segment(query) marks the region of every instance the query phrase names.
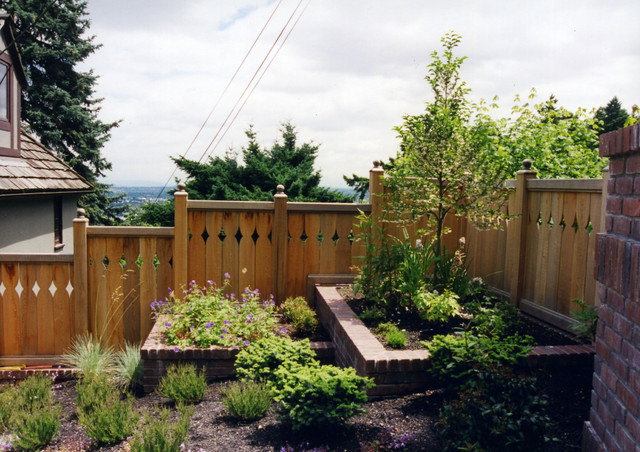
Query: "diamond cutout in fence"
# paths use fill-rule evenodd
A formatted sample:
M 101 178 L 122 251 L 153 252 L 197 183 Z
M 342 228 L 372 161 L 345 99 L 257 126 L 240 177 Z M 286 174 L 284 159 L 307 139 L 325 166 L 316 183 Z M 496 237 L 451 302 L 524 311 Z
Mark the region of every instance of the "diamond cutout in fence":
M 39 286 L 37 282 L 38 281 L 36 281 L 33 286 L 33 291 L 36 296 L 37 296 L 40 290 Z
M 256 244 L 259 237 L 260 237 L 257 231 L 257 229 L 254 229 L 254 231 L 251 237 L 254 243 L 254 245 Z
M 71 296 L 71 293 L 73 289 L 73 287 L 70 281 L 69 281 L 66 287 L 66 290 L 69 296 Z
M 105 268 L 108 268 L 110 262 L 108 258 L 108 256 L 105 256 L 103 260 L 102 261 L 103 264 Z
M 15 289 L 18 296 L 20 297 L 23 290 L 23 288 L 19 280 L 18 282 Z
M 54 297 L 57 289 L 53 281 L 52 281 L 50 286 L 49 287 L 49 291 L 52 296 L 53 297 Z
M 243 236 L 240 230 L 241 229 L 238 229 L 235 235 L 235 238 L 239 244 Z
M 332 238 L 332 239 L 334 243 L 334 245 L 337 245 L 337 243 L 340 237 L 338 235 L 336 230 Z
M 302 235 L 300 237 L 301 242 L 304 244 L 305 244 L 308 238 L 308 234 L 307 236 L 306 231 L 303 231 Z
M 0 282 L 0 295 L 3 296 L 6 289 L 3 283 L 4 282 Z
M 209 234 L 206 228 L 207 227 L 205 227 L 201 235 L 202 238 L 205 243 L 206 243 L 209 237 Z

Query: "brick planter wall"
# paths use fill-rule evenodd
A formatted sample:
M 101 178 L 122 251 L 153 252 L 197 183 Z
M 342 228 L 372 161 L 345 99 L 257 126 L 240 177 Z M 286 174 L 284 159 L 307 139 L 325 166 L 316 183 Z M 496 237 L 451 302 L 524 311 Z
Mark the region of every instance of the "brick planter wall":
M 608 185 L 606 233 L 598 234 L 596 277 L 599 283 L 599 294 L 601 302 L 597 335 L 590 420 L 584 424 L 583 449 L 587 451 L 640 451 L 640 292 L 640 124 L 600 136 L 600 156 L 610 157 L 610 178 Z
M 234 364 L 236 357 L 240 350 L 239 348 L 226 348 L 212 347 L 208 348 L 188 347 L 175 351 L 175 347 L 164 344 L 162 340 L 161 325 L 165 322 L 157 320 L 141 350 L 144 370 L 144 391 L 149 392 L 153 391 L 166 371 L 168 366 L 177 363 L 193 363 L 199 368 L 205 370 L 208 381 L 231 377 L 235 374 Z M 334 351 L 332 342 L 311 342 L 311 347 L 321 361 L 334 361 Z
M 330 335 L 334 343 L 336 364 L 345 367 L 354 367 L 359 375 L 373 378 L 377 385 L 368 391 L 369 396 L 373 398 L 411 393 L 434 387 L 426 371 L 429 365 L 429 353 L 425 350 L 409 350 L 388 351 L 356 316 L 339 293 L 336 286 L 317 286 L 315 304 L 317 313 L 323 325 Z M 525 364 L 528 368 L 565 368 L 569 370 L 578 366 L 590 366 L 593 360 L 594 348 L 590 345 L 567 345 L 563 346 L 536 346 L 529 355 Z

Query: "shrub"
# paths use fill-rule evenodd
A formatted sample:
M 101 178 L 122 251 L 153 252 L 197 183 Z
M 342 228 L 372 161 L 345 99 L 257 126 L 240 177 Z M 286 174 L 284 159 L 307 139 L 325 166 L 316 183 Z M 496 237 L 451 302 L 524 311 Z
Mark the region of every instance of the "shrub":
M 571 300 L 578 305 L 579 309 L 577 310 L 571 311 L 571 316 L 577 321 L 569 326 L 579 339 L 584 342 L 594 342 L 596 334 L 598 317 L 598 312 L 596 308 L 587 305 L 582 301 L 578 299 Z
M 91 380 L 83 380 L 78 383 L 77 390 L 77 397 L 78 419 L 88 436 L 101 445 L 109 445 L 117 443 L 131 435 L 136 428 L 140 415 L 132 409 L 133 401 L 132 396 L 127 396 L 123 401 L 120 391 L 104 376 L 99 376 Z
M 444 405 L 440 413 L 439 425 L 444 451 L 472 450 L 485 451 L 494 450 L 517 451 L 527 451 L 543 450 L 546 442 L 545 427 L 549 420 L 545 412 L 546 400 L 540 396 L 535 379 L 514 375 L 504 369 L 489 368 L 479 373 L 467 390 L 460 395 L 460 399 Z
M 17 395 L 17 392 L 15 387 L 9 384 L 2 384 L 0 387 L 0 433 L 9 430 L 11 417 L 15 409 L 15 403 Z
M 271 393 L 268 387 L 264 384 L 251 381 L 246 382 L 232 382 L 222 389 L 222 401 L 228 413 L 233 417 L 245 421 L 252 421 L 264 417 L 271 405 L 272 401 Z
M 452 291 L 446 290 L 441 294 L 424 289 L 414 295 L 413 302 L 421 318 L 431 322 L 446 322 L 451 318 L 461 313 L 461 308 L 458 302 L 459 296 Z
M 166 375 L 161 379 L 157 389 L 158 394 L 171 400 L 175 403 L 196 403 L 203 399 L 207 386 L 205 372 L 198 372 L 193 364 L 169 365 Z
M 16 418 L 12 420 L 12 432 L 15 437 L 14 446 L 17 450 L 41 450 L 43 446 L 49 443 L 58 432 L 60 425 L 61 408 L 50 403 L 44 404 L 33 409 L 22 409 L 12 414 Z
M 99 375 L 103 375 L 111 373 L 115 359 L 115 354 L 112 347 L 102 345 L 100 341 L 91 335 L 82 335 L 75 339 L 70 349 L 63 356 L 62 363 L 71 367 L 79 369 L 81 376 L 86 379 L 92 379 Z
M 364 322 L 367 323 L 367 322 L 376 323 L 380 322 L 386 318 L 386 314 L 383 308 L 376 307 L 373 307 L 363 310 L 357 317 Z
M 304 427 L 339 424 L 351 417 L 362 413 L 361 407 L 367 401 L 366 389 L 374 385 L 371 379 L 358 376 L 353 368 L 341 368 L 330 365 L 324 365 L 315 367 L 299 367 L 292 369 L 281 367 L 276 371 L 284 383 L 277 393 L 276 400 L 280 403 L 279 412 L 282 420 L 290 422 L 294 430 L 298 430 Z
M 60 407 L 54 404 L 52 398 L 52 381 L 47 375 L 37 374 L 27 378 L 19 383 L 16 388 L 8 389 L 5 393 L 6 398 L 13 397 L 13 401 L 8 400 L 9 416 L 3 423 L 8 430 L 15 436 L 14 446 L 19 450 L 38 450 L 51 441 L 58 431 L 60 424 Z
M 237 377 L 242 380 L 263 381 L 273 388 L 280 384 L 275 372 L 280 367 L 284 365 L 288 369 L 299 366 L 317 366 L 316 355 L 311 349 L 307 339 L 295 342 L 287 337 L 271 337 L 258 340 L 239 353 L 236 359 L 235 366 Z
M 499 302 L 490 307 L 476 306 L 473 319 L 469 323 L 470 328 L 476 335 L 506 337 L 513 334 L 519 327 L 522 323 L 522 319 L 520 315 L 517 307 L 506 302 Z
M 288 321 L 289 321 L 297 334 L 309 334 L 314 332 L 317 328 L 319 323 L 315 313 L 308 305 L 304 297 L 288 298 L 281 306 L 283 316 Z
M 274 315 L 275 301 L 271 299 L 262 302 L 258 290 L 251 291 L 248 287 L 237 299 L 234 294 L 226 295 L 224 289 L 228 283 L 228 276 L 221 288 L 214 287 L 212 281 L 208 281 L 206 288 L 200 288 L 192 281 L 179 299 L 171 293 L 170 298 L 152 302 L 151 307 L 155 316 L 163 314 L 163 334 L 168 344 L 180 347 L 193 345 L 206 348 L 213 345 L 226 346 L 245 346 L 262 337 L 271 336 L 276 325 L 276 320 Z
M 179 418 L 174 422 L 170 422 L 170 410 L 166 408 L 148 410 L 143 417 L 143 421 L 130 443 L 131 452 L 176 452 L 180 450 L 180 446 L 185 442 L 190 425 L 190 419 L 193 413 L 193 407 L 178 405 Z
M 497 365 L 510 367 L 515 365 L 528 354 L 531 349 L 532 338 L 527 336 L 523 337 L 515 335 L 502 338 L 498 337 L 475 336 L 469 332 L 465 332 L 459 335 L 436 335 L 430 343 L 424 343 L 430 354 L 430 366 L 428 372 L 440 382 L 454 390 L 463 389 L 472 378 L 479 372 L 485 371 L 489 366 Z
M 402 331 L 397 328 L 397 326 L 389 322 L 385 322 L 378 325 L 376 330 L 379 334 L 383 334 L 388 345 L 395 349 L 404 347 L 406 343 L 406 334 Z
M 140 352 L 141 347 L 140 344 L 136 345 L 125 342 L 125 348 L 116 354 L 113 372 L 114 380 L 118 386 L 130 389 L 136 389 L 141 387 L 143 382 L 143 365 Z

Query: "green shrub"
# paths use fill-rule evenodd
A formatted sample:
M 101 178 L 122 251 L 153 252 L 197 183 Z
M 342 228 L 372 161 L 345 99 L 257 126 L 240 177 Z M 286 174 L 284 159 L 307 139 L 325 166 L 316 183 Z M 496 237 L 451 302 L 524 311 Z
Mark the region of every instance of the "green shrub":
M 386 318 L 386 314 L 383 308 L 376 307 L 372 307 L 364 310 L 357 316 L 359 319 L 366 323 L 370 322 L 372 323 L 376 323 L 380 322 Z
M 38 450 L 51 441 L 58 431 L 60 424 L 60 407 L 54 404 L 52 397 L 52 379 L 43 374 L 36 374 L 27 378 L 19 383 L 15 388 L 7 389 L 3 394 L 4 401 L 8 402 L 7 411 L 2 416 L 9 415 L 2 421 L 6 429 L 10 431 L 15 437 L 14 446 L 19 450 Z M 8 399 L 13 396 L 13 400 Z M 5 412 L 4 408 L 0 412 Z
M 82 377 L 86 379 L 92 379 L 99 375 L 111 374 L 115 360 L 115 353 L 112 347 L 102 345 L 100 341 L 91 335 L 83 335 L 76 338 L 71 347 L 63 356 L 62 362 L 67 366 L 78 369 Z
M 598 312 L 596 308 L 587 305 L 582 301 L 578 299 L 571 300 L 578 305 L 579 309 L 577 310 L 571 311 L 571 316 L 577 321 L 569 326 L 579 339 L 584 342 L 594 342 L 597 330 Z
M 10 420 L 16 408 L 15 404 L 16 404 L 17 391 L 15 387 L 9 384 L 2 384 L 0 387 L 0 433 L 7 431 L 10 427 Z
M 188 346 L 209 347 L 213 345 L 226 346 L 244 346 L 259 338 L 273 335 L 276 324 L 275 311 L 275 301 L 270 299 L 263 302 L 258 291 L 247 288 L 238 296 L 225 294 L 224 290 L 229 283 L 230 276 L 226 273 L 223 287 L 215 287 L 213 281 L 208 281 L 206 287 L 199 287 L 193 280 L 178 298 L 171 292 L 169 299 L 152 301 L 151 307 L 155 316 L 162 315 L 162 332 L 168 345 L 180 347 Z
M 240 352 L 236 358 L 235 367 L 238 378 L 245 381 L 264 381 L 273 388 L 280 384 L 275 372 L 281 365 L 290 368 L 300 366 L 317 366 L 316 355 L 311 349 L 307 339 L 294 342 L 288 337 L 268 337 L 254 342 L 248 347 Z
M 61 410 L 60 406 L 50 404 L 43 404 L 33 409 L 22 409 L 13 413 L 12 428 L 11 430 L 15 438 L 13 445 L 17 450 L 40 450 L 53 439 L 59 430 Z
M 133 410 L 133 400 L 131 396 L 121 399 L 121 392 L 104 376 L 98 376 L 91 380 L 81 380 L 77 387 L 77 399 L 78 419 L 88 436 L 101 445 L 109 445 L 117 443 L 130 436 L 135 431 L 139 418 L 139 414 Z
M 507 302 L 496 302 L 493 306 L 489 307 L 478 306 L 474 308 L 474 315 L 472 319 L 469 323 L 470 328 L 476 335 L 505 337 L 513 334 L 523 322 L 517 307 Z
M 227 411 L 233 418 L 245 421 L 251 421 L 259 419 L 265 416 L 271 405 L 272 401 L 271 391 L 267 385 L 251 381 L 243 382 L 234 381 L 222 388 L 222 401 Z
M 367 400 L 366 389 L 374 385 L 371 379 L 358 376 L 353 368 L 341 368 L 329 365 L 314 367 L 299 367 L 292 369 L 281 367 L 276 371 L 284 383 L 277 393 L 275 398 L 279 403 L 279 412 L 282 420 L 290 422 L 294 430 L 298 430 L 304 427 L 339 424 L 351 417 L 362 413 L 361 407 Z
M 169 366 L 166 375 L 161 379 L 157 389 L 158 394 L 171 400 L 175 403 L 196 403 L 203 399 L 207 386 L 206 377 L 204 372 L 199 372 L 193 364 L 181 364 Z
M 465 332 L 459 335 L 436 335 L 430 343 L 424 343 L 430 354 L 430 365 L 428 372 L 440 382 L 446 385 L 449 389 L 458 390 L 466 387 L 467 383 L 473 379 L 474 375 L 485 370 L 490 366 L 500 365 L 509 367 L 514 366 L 530 352 L 531 348 L 532 338 L 519 336 L 495 337 L 475 336 L 469 332 Z
M 115 362 L 113 370 L 113 376 L 114 380 L 118 386 L 129 389 L 137 389 L 141 387 L 143 382 L 143 364 L 140 352 L 141 347 L 140 344 L 136 345 L 125 342 L 125 348 L 117 353 L 115 358 Z
M 186 441 L 187 436 L 190 425 L 190 419 L 193 413 L 193 407 L 190 406 L 178 405 L 179 418 L 174 422 L 170 422 L 170 410 L 166 408 L 148 410 L 144 415 L 142 422 L 136 433 L 130 443 L 131 452 L 176 452 L 180 450 L 180 446 Z
M 461 313 L 461 308 L 458 302 L 459 298 L 457 294 L 451 291 L 446 290 L 441 294 L 424 289 L 414 295 L 413 302 L 421 318 L 431 322 L 445 322 Z
M 315 313 L 308 305 L 306 301 L 303 297 L 297 297 L 295 298 L 288 298 L 281 306 L 283 317 L 289 322 L 290 322 L 296 333 L 301 335 L 313 333 L 318 327 L 319 323 Z
M 404 347 L 406 343 L 406 334 L 402 331 L 397 328 L 397 326 L 390 322 L 385 322 L 379 324 L 376 330 L 379 334 L 383 334 L 388 345 L 393 348 L 396 349 Z
M 504 369 L 489 368 L 481 372 L 473 380 L 466 391 L 462 392 L 459 400 L 445 404 L 440 413 L 439 426 L 444 452 L 464 450 L 485 451 L 501 450 L 508 451 L 532 451 L 545 450 L 545 427 L 550 420 L 545 411 L 546 400 L 540 396 L 535 379 L 515 375 Z

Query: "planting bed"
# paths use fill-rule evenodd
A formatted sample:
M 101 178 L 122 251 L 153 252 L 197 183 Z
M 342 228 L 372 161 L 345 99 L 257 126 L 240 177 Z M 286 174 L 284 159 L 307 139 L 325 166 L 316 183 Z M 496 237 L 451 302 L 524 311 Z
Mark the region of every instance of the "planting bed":
M 369 390 L 369 395 L 373 397 L 388 396 L 416 392 L 433 386 L 426 371 L 428 364 L 428 353 L 425 349 L 417 350 L 387 350 L 353 312 L 340 292 L 340 286 L 325 286 L 317 285 L 315 301 L 316 311 L 322 323 L 331 336 L 335 347 L 335 357 L 337 365 L 354 367 L 360 375 L 373 378 L 376 383 L 375 387 Z M 557 345 L 535 346 L 526 363 L 533 368 L 572 368 L 582 367 L 592 369 L 594 349 L 591 345 L 570 344 L 572 345 Z

